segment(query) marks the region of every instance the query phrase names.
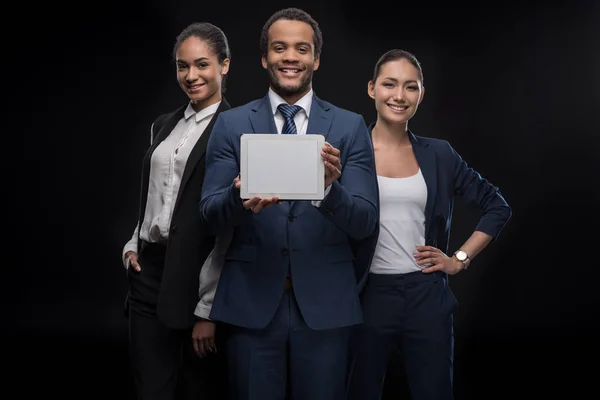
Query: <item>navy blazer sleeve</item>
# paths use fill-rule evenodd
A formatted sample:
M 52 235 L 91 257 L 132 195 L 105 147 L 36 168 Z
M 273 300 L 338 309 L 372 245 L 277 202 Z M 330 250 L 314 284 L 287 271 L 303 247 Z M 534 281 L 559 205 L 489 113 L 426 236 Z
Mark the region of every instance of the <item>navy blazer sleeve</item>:
M 238 176 L 240 170 L 236 153 L 236 149 L 231 138 L 231 133 L 227 127 L 225 113 L 221 113 L 218 117 L 207 145 L 206 158 L 206 170 L 199 210 L 202 218 L 213 235 L 222 235 L 228 227 L 236 225 L 245 210 L 238 190 L 234 186 L 233 180 Z
M 460 195 L 467 204 L 477 206 L 482 215 L 475 229 L 490 235 L 493 239 L 497 239 L 501 231 L 511 217 L 512 211 L 506 201 L 497 188 L 470 167 L 465 162 L 450 144 L 446 142 L 448 148 L 453 160 L 453 171 L 455 187 L 455 194 Z
M 356 115 L 356 121 L 352 134 L 352 139 L 347 149 L 348 153 L 345 163 L 342 167 L 342 176 L 334 182 L 328 195 L 321 205 L 320 210 L 331 221 L 351 238 L 357 240 L 367 237 L 373 233 L 378 222 L 379 212 L 378 190 L 373 148 L 367 127 L 361 115 Z

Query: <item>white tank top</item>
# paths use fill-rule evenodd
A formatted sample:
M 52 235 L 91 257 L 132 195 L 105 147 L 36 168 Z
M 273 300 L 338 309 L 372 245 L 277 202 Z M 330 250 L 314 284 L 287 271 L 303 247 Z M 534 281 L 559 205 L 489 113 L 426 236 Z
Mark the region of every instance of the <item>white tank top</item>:
M 416 245 L 425 245 L 425 209 L 427 198 L 427 187 L 420 168 L 415 175 L 404 178 L 393 178 L 377 176 L 379 186 L 380 206 L 380 230 L 378 240 L 370 269 L 370 272 L 377 274 L 400 274 L 419 271 L 431 264 L 419 266 L 413 256 L 416 251 Z

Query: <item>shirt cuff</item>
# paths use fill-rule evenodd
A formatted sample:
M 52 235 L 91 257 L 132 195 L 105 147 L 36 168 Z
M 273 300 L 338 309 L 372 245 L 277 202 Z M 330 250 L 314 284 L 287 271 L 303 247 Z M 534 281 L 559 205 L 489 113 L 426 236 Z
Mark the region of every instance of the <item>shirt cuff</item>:
M 194 313 L 197 319 L 212 321 L 209 317 L 210 316 L 211 308 L 212 308 L 210 305 L 202 304 L 202 302 L 198 302 L 196 307 Z
M 315 200 L 311 201 L 312 205 L 318 208 L 321 206 L 322 202 L 326 200 L 329 193 L 331 189 L 332 185 L 330 184 L 326 189 L 325 187 L 324 195 L 324 199 L 322 200 Z
M 137 253 L 137 240 L 133 241 L 133 240 L 128 243 L 125 246 L 123 250 L 122 257 L 123 264 L 126 270 L 129 266 L 127 255 L 126 257 L 127 252 L 132 251 L 136 253 Z

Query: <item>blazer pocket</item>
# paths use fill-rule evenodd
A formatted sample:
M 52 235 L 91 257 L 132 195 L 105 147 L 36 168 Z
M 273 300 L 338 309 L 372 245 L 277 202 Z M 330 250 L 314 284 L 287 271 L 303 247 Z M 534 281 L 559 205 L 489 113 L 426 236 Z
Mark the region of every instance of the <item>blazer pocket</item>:
M 254 246 L 244 245 L 239 246 L 234 246 L 230 247 L 225 257 L 226 261 L 230 260 L 252 262 L 256 259 L 256 249 Z

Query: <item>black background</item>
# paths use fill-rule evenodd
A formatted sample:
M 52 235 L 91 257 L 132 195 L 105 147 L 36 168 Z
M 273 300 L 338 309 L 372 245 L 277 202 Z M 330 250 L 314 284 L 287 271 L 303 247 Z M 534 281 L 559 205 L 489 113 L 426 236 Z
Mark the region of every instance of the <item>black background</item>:
M 122 310 L 127 281 L 119 256 L 133 230 L 137 212 L 141 159 L 149 143 L 149 127 L 155 117 L 185 103 L 186 98 L 177 85 L 171 54 L 175 36 L 191 21 L 210 21 L 227 33 L 233 53 L 226 98 L 235 106 L 266 95 L 268 77 L 260 65 L 259 36 L 264 21 L 279 8 L 296 5 L 312 14 L 322 26 L 324 42 L 320 68 L 312 81 L 318 97 L 363 114 L 368 124 L 376 117 L 374 107 L 365 90 L 377 58 L 392 47 L 412 51 L 422 62 L 427 94 L 410 127 L 416 134 L 447 139 L 468 163 L 499 188 L 513 209 L 513 217 L 499 238 L 475 260 L 470 269 L 450 279 L 460 305 L 455 316 L 455 382 L 457 399 L 501 399 L 581 398 L 584 391 L 595 392 L 598 373 L 598 240 L 600 97 L 600 6 L 594 1 L 558 2 L 554 5 L 530 2 L 489 2 L 471 7 L 462 2 L 347 2 L 337 1 L 234 3 L 189 1 L 13 5 L 4 13 L 2 74 L 3 100 L 4 239 L 0 298 L 5 389 L 15 388 L 22 399 L 54 394 L 62 398 L 132 398 L 127 351 L 127 325 Z M 479 215 L 457 200 L 450 249 L 462 244 L 474 227 Z

